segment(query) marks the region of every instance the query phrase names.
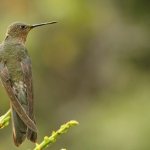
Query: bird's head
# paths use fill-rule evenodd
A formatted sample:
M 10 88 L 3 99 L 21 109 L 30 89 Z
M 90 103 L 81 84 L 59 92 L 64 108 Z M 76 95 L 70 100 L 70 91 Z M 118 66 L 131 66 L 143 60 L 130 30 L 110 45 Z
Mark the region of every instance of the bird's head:
M 30 30 L 37 27 L 45 25 L 57 23 L 54 21 L 50 22 L 46 22 L 46 23 L 35 24 L 31 25 L 23 23 L 17 22 L 11 24 L 8 28 L 6 34 L 6 40 L 13 40 L 17 42 L 21 42 L 25 43 L 27 36 Z

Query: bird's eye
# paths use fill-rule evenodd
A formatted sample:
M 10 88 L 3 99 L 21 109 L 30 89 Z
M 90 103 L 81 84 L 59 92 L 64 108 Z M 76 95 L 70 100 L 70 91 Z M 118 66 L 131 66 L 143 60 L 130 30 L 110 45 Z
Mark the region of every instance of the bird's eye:
M 27 27 L 24 25 L 20 25 L 20 27 L 21 29 L 25 29 Z

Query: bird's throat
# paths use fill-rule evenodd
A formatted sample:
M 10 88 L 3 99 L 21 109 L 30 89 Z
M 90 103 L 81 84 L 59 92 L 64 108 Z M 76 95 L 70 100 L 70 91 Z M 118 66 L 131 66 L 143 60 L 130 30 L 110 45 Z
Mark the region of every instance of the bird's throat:
M 8 42 L 16 44 L 23 44 L 24 45 L 26 41 L 26 36 L 14 37 L 13 37 L 10 35 L 6 35 L 6 37 L 4 41 L 7 42 Z

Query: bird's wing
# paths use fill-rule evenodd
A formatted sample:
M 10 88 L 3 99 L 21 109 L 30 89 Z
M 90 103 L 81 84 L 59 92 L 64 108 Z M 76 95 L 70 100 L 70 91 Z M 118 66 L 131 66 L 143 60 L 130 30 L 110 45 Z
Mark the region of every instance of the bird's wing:
M 19 116 L 22 120 L 31 130 L 36 132 L 37 131 L 36 127 L 34 123 L 26 113 L 24 109 L 21 105 L 16 96 L 15 91 L 13 87 L 13 84 L 11 80 L 7 66 L 3 63 L 1 61 L 0 66 L 0 74 L 1 80 L 10 98 L 11 102 L 12 105 L 14 109 L 18 114 Z
M 29 57 L 30 56 L 26 56 L 25 58 L 21 60 L 21 66 L 23 74 L 24 85 L 26 85 L 27 100 L 28 102 L 28 112 L 29 116 L 34 122 L 36 125 L 33 109 L 33 93 L 32 78 L 32 70 L 31 61 Z M 27 138 L 34 142 L 37 140 L 37 132 L 33 132 L 32 130 L 28 130 Z
M 23 74 L 23 80 L 25 81 L 23 81 L 26 86 L 27 97 L 29 110 L 28 114 L 29 112 L 29 117 L 32 119 L 34 119 L 33 112 L 33 93 L 32 78 L 31 61 L 28 55 L 26 58 L 22 59 L 21 64 L 21 66 Z

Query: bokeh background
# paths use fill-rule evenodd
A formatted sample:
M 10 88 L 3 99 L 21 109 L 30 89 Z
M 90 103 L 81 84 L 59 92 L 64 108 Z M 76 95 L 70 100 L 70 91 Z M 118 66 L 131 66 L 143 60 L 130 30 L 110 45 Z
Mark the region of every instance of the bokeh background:
M 39 130 L 38 143 L 42 140 L 45 135 L 50 135 L 51 131 L 56 129 L 63 123 L 72 119 L 76 119 L 80 122 L 79 126 L 72 129 L 48 149 L 60 149 L 64 147 L 70 150 L 150 150 L 150 1 L 144 0 L 72 0 L 45 0 L 41 1 L 33 0 L 1 0 L 0 5 L 0 41 L 4 39 L 7 26 L 14 21 L 19 21 L 29 23 L 37 23 L 55 20 L 59 22 L 58 24 L 47 26 L 31 31 L 26 44 L 32 59 L 33 69 L 35 104 L 35 111 L 38 129 Z M 9 126 L 0 131 L 0 150 L 25 150 L 32 149 L 35 145 L 26 140 L 18 149 L 13 145 L 11 124 Z M 9 108 L 9 100 L 2 86 L 0 88 L 0 115 L 4 114 Z

